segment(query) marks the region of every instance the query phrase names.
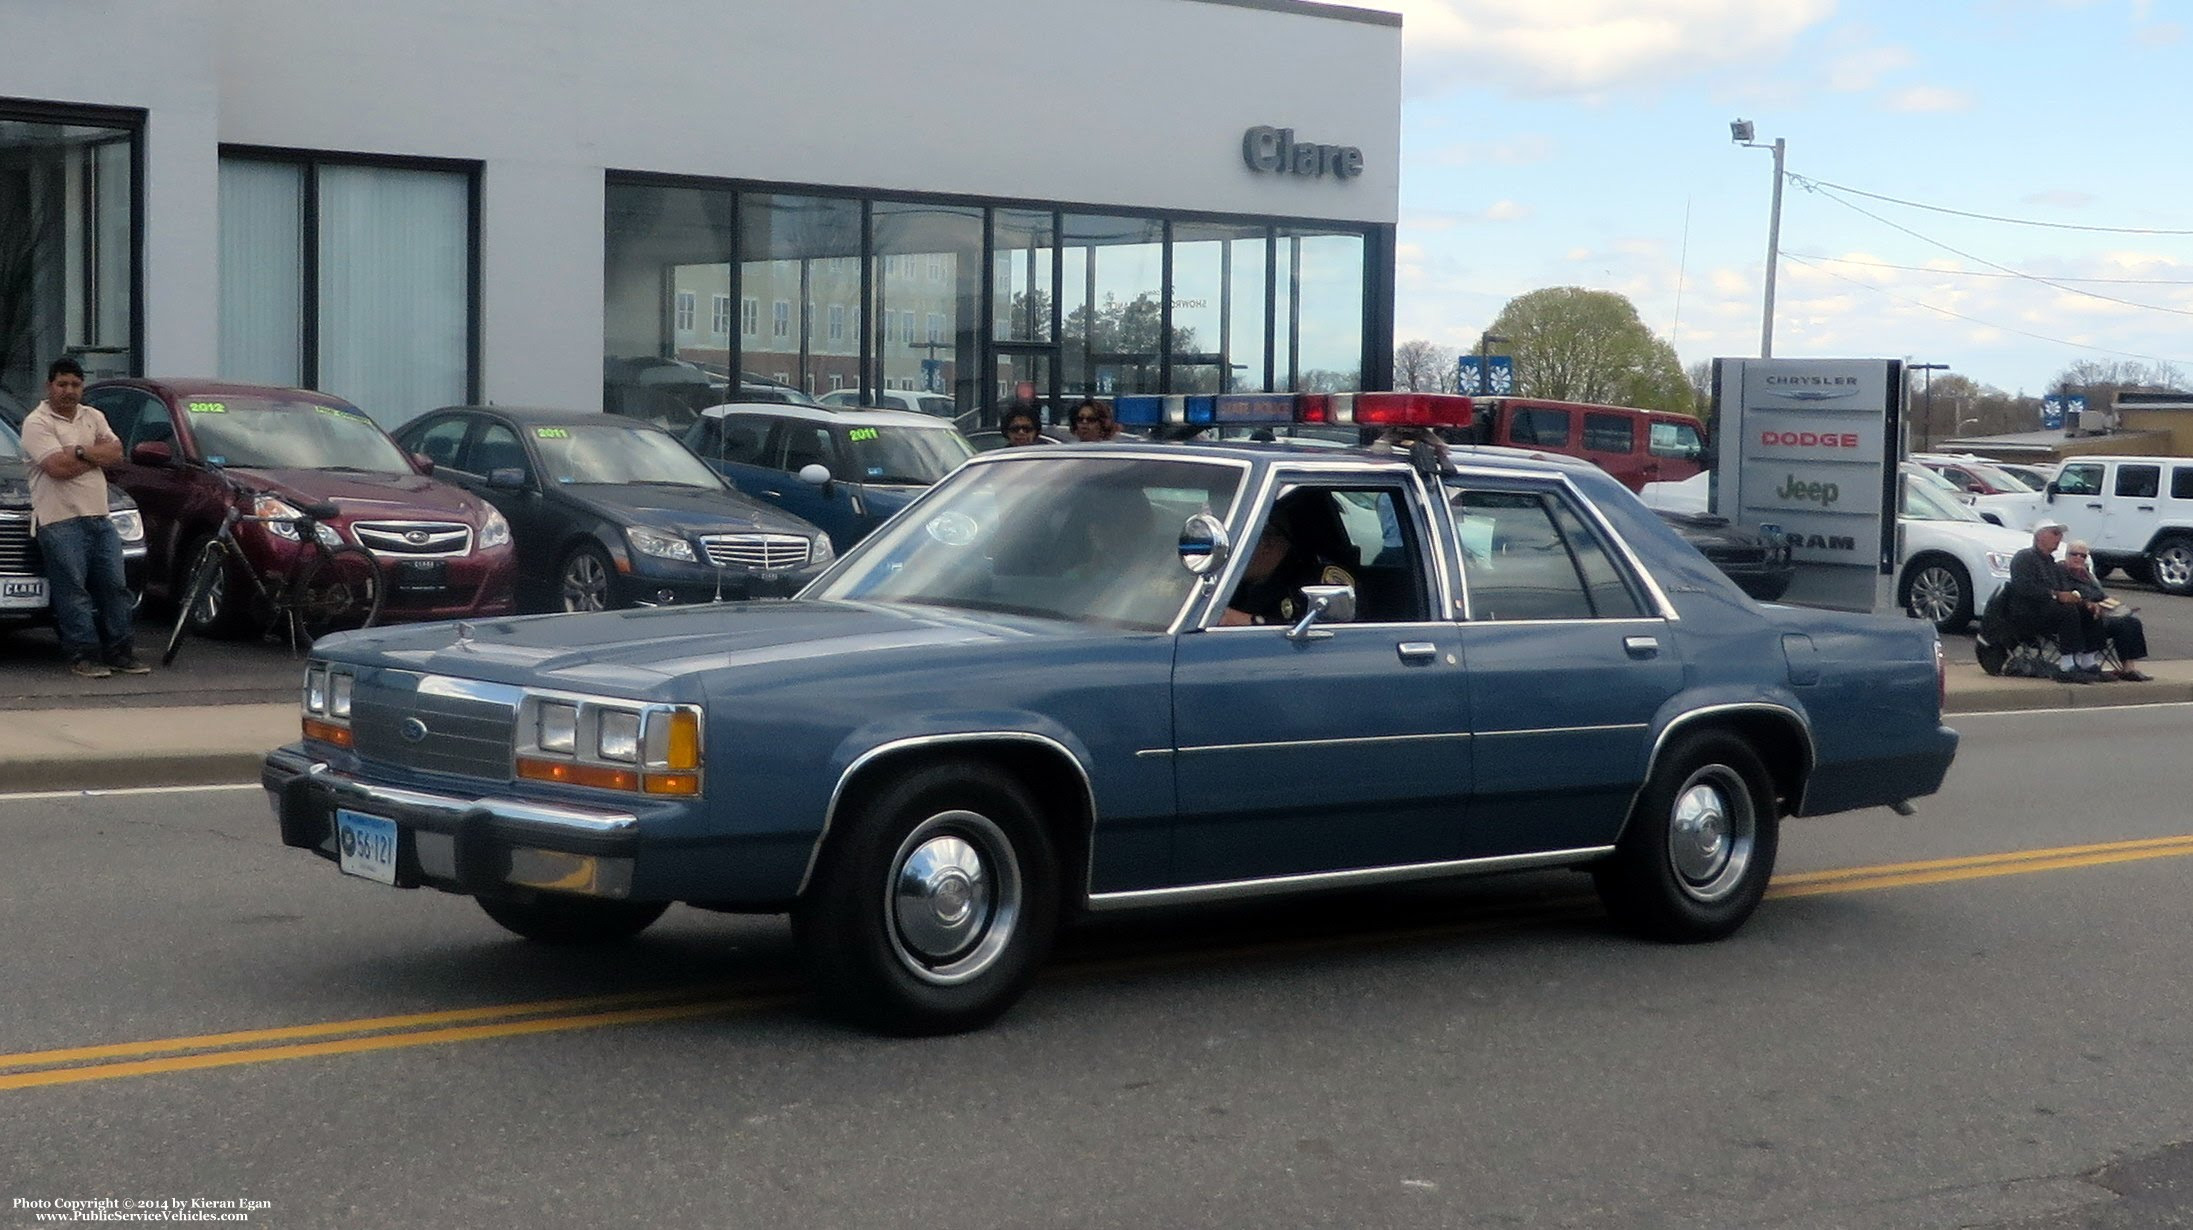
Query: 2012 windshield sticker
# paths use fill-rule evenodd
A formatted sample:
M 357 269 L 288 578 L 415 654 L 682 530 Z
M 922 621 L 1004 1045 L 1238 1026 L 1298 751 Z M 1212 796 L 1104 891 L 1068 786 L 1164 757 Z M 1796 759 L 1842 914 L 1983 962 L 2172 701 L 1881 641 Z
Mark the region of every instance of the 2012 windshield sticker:
M 878 439 L 880 435 L 879 429 L 871 427 L 851 429 L 847 434 L 848 441 L 860 442 Z
M 570 433 L 568 429 L 560 427 L 537 427 L 536 432 L 537 438 L 545 440 L 557 440 L 570 438 Z
M 187 403 L 188 411 L 195 414 L 202 414 L 225 413 L 227 409 L 224 402 L 212 401 L 192 401 Z
M 316 405 L 312 408 L 319 413 L 333 417 L 349 419 L 362 418 L 363 416 L 353 411 L 335 407 L 320 405 Z

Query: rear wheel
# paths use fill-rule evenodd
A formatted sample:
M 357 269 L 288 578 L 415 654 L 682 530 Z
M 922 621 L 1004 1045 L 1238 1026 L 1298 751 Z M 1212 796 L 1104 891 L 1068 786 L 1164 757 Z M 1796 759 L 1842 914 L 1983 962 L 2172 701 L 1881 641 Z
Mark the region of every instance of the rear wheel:
M 620 942 L 635 936 L 659 919 L 668 908 L 668 902 L 628 902 L 547 894 L 543 894 L 527 902 L 483 897 L 475 899 L 484 912 L 499 925 L 531 941 L 554 945 L 588 945 Z
M 161 658 L 163 667 L 172 664 L 186 636 L 193 631 L 200 618 L 200 609 L 215 588 L 223 583 L 225 568 L 225 553 L 217 542 L 207 541 L 195 558 L 179 588 L 175 618 Z
M 1666 750 L 1641 796 L 1612 858 L 1594 872 L 1599 895 L 1616 920 L 1649 937 L 1676 942 L 1714 941 L 1735 931 L 1758 906 L 1771 876 L 1778 846 L 1778 819 L 1772 786 L 1761 762 L 1748 744 L 1731 734 L 1708 731 L 1678 737 Z
M 259 624 L 247 586 L 239 585 L 233 570 L 236 563 L 216 539 L 207 536 L 194 543 L 183 558 L 189 561 L 179 579 L 178 593 L 189 586 L 199 573 L 203 561 L 212 558 L 216 565 L 198 601 L 182 604 L 180 609 L 189 612 L 190 632 L 195 635 L 233 639 L 253 632 Z
M 2177 595 L 2193 594 L 2193 538 L 2179 535 L 2167 538 L 2158 543 L 2150 554 L 2152 570 L 2152 583 L 2165 592 Z

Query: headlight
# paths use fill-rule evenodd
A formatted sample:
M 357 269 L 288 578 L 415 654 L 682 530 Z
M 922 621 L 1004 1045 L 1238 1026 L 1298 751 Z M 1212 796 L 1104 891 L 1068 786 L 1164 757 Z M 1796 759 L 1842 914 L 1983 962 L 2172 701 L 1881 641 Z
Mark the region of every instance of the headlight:
M 328 679 L 328 712 L 330 716 L 346 720 L 350 717 L 355 676 L 346 672 L 331 672 Z
M 254 497 L 251 513 L 253 517 L 280 518 L 266 523 L 265 528 L 274 535 L 291 542 L 302 542 L 293 519 L 302 516 L 301 511 L 282 499 L 271 495 L 261 494 Z M 331 548 L 343 545 L 341 536 L 333 527 L 323 523 L 316 523 L 316 537 L 323 544 Z
M 302 694 L 302 733 L 304 737 L 346 748 L 354 746 L 350 723 L 354 674 L 350 669 L 333 667 L 323 662 L 308 663 Z
M 316 664 L 308 668 L 305 679 L 303 705 L 307 713 L 322 714 L 327 712 L 327 692 L 328 670 L 325 665 Z
M 600 713 L 598 736 L 598 750 L 602 759 L 628 763 L 638 761 L 640 718 L 637 713 L 621 710 L 605 710 Z
M 2010 572 L 2011 561 L 2013 557 L 2011 553 L 1995 551 L 1989 551 L 1986 557 L 1988 566 L 1991 572 L 2000 575 L 2006 575 Z
M 510 526 L 505 517 L 497 509 L 489 508 L 480 532 L 478 544 L 480 550 L 507 545 L 511 540 Z
M 110 512 L 108 519 L 115 529 L 120 540 L 125 544 L 136 544 L 144 541 L 144 530 L 142 516 L 138 509 L 122 509 Z
M 654 557 L 693 562 L 697 559 L 692 543 L 687 539 L 640 527 L 631 527 L 626 530 L 627 539 L 636 552 Z
M 834 559 L 834 550 L 827 535 L 817 535 L 811 550 L 810 562 L 819 563 L 829 562 Z
M 576 705 L 543 701 L 539 707 L 537 737 L 537 744 L 541 751 L 566 754 L 575 754 L 578 711 Z

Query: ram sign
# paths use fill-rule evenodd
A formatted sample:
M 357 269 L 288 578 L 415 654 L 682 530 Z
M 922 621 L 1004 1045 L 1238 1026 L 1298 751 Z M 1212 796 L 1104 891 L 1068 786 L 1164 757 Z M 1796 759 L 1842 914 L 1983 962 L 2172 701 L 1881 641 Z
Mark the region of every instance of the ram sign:
M 1784 532 L 1792 540 L 1799 573 L 1787 601 L 1846 609 L 1890 609 L 1894 606 L 1895 517 L 1902 364 L 1894 360 L 1720 359 L 1715 362 L 1718 455 L 1713 507 L 1717 513 L 1750 528 Z

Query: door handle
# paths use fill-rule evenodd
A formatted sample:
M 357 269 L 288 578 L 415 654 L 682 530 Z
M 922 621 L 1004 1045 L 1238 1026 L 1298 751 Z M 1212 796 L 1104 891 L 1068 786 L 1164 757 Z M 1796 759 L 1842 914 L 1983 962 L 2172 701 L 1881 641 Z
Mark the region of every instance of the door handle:
M 2152 512 L 2155 510 L 2155 506 L 2151 505 L 2141 505 L 2137 507 L 2137 511 L 2146 512 Z
M 1659 649 L 1657 637 L 1640 635 L 1625 637 L 1623 643 L 1624 651 L 1632 658 L 1643 659 L 1657 656 Z
M 781 498 L 782 492 L 775 490 L 765 490 L 759 492 L 760 495 L 770 498 Z
M 1438 653 L 1436 645 L 1431 642 L 1412 641 L 1399 643 L 1397 647 L 1398 657 L 1405 662 L 1428 662 L 1436 660 Z
M 2091 509 L 2100 509 L 2104 508 L 2104 504 L 2097 502 L 2090 502 L 2085 506 Z

